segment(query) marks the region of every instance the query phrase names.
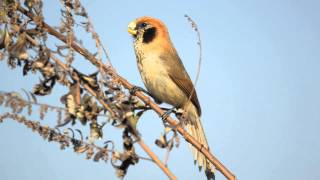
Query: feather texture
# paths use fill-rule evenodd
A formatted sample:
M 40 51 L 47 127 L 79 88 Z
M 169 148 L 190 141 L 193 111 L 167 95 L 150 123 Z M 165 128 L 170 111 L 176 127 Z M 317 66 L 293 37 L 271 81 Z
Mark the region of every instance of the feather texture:
M 141 17 L 130 23 L 128 31 L 133 34 L 134 40 L 134 46 L 138 67 L 143 81 L 147 89 L 154 98 L 162 102 L 165 102 L 174 106 L 177 108 L 181 108 L 185 111 L 188 120 L 185 124 L 187 131 L 198 141 L 202 143 L 203 147 L 209 149 L 206 137 L 200 120 L 201 112 L 200 104 L 198 100 L 197 95 L 192 82 L 181 61 L 177 52 L 170 39 L 168 31 L 164 23 L 157 19 L 150 17 Z M 190 145 L 194 158 L 198 163 L 199 167 L 203 167 L 206 171 L 207 177 L 209 177 L 208 174 L 213 174 L 215 168 L 205 157 L 205 156 L 192 146 Z

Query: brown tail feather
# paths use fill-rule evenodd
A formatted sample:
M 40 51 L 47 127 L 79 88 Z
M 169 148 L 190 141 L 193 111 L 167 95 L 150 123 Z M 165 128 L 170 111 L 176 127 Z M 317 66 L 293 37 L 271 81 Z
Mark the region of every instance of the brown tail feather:
M 189 133 L 199 142 L 206 148 L 209 149 L 209 148 L 200 117 L 198 116 L 197 111 L 195 107 L 191 102 L 189 106 L 184 107 L 184 108 L 187 113 L 188 121 L 187 121 L 185 126 L 188 132 Z M 199 169 L 204 168 L 208 179 L 210 178 L 214 178 L 214 174 L 215 168 L 206 158 L 205 156 L 190 144 L 189 143 L 189 147 L 190 147 L 195 160 L 198 163 Z M 210 175 L 213 176 L 213 177 L 209 177 Z

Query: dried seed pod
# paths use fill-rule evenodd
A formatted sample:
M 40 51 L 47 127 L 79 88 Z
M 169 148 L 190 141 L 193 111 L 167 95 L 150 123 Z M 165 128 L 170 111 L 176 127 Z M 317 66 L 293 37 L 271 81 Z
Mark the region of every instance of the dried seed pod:
M 156 139 L 155 143 L 158 147 L 162 148 L 166 148 L 168 144 L 166 137 L 166 135 L 165 134 L 161 134 L 159 138 L 160 139 Z

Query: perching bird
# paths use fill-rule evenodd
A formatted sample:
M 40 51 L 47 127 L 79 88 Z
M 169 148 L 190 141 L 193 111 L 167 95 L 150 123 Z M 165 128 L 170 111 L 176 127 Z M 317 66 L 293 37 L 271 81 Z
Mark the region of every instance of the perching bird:
M 206 148 L 209 149 L 206 137 L 200 120 L 201 110 L 199 102 L 192 82 L 184 67 L 182 62 L 179 57 L 177 52 L 170 39 L 168 31 L 164 23 L 157 19 L 150 17 L 141 17 L 128 24 L 128 32 L 134 37 L 134 48 L 137 60 L 138 67 L 143 81 L 148 91 L 156 101 L 167 103 L 177 108 L 181 108 L 186 112 L 187 122 L 184 123 L 187 130 L 190 134 Z M 213 172 L 215 168 L 200 152 L 190 145 L 194 158 L 198 163 L 199 167 L 203 167 L 206 171 L 207 176 L 213 176 Z

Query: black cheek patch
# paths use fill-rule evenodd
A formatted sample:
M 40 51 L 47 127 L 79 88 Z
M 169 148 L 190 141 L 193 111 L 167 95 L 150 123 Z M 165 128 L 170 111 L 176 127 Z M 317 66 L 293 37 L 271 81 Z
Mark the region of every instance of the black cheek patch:
M 145 31 L 143 35 L 143 43 L 148 43 L 150 42 L 155 38 L 156 34 L 156 28 L 152 27 L 153 28 L 150 28 L 146 30 Z

